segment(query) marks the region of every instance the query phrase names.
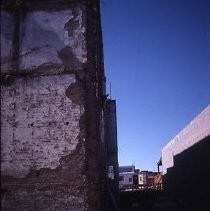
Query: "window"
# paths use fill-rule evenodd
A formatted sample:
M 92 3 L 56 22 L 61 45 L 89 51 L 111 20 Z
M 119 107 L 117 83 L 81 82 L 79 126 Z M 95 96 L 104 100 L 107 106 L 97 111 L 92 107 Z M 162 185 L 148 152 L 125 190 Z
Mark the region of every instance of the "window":
M 123 176 L 119 176 L 119 181 L 124 181 L 124 177 Z
M 108 169 L 108 178 L 114 180 L 114 166 L 109 166 Z
M 132 182 L 132 178 L 129 178 L 129 182 L 131 183 Z

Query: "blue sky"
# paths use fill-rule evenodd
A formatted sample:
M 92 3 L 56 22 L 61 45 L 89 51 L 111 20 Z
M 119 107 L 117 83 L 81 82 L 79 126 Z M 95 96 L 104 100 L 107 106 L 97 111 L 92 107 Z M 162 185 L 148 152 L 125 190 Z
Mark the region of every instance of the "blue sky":
M 102 25 L 104 49 L 105 71 L 107 79 L 107 93 L 109 93 L 109 84 L 111 81 L 112 87 L 112 99 L 117 99 L 118 138 L 119 161 L 120 165 L 129 165 L 134 164 L 141 170 L 157 170 L 156 164 L 161 154 L 161 148 L 165 145 L 199 113 L 210 103 L 210 0 L 205 0 L 101 0 Z

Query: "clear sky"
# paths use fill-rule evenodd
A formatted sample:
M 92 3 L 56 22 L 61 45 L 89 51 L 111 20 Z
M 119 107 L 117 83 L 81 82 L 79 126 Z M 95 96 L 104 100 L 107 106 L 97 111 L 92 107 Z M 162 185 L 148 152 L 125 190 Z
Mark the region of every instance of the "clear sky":
M 112 99 L 117 99 L 118 138 L 119 161 L 120 165 L 129 165 L 134 164 L 141 170 L 157 170 L 156 164 L 161 154 L 161 148 L 165 145 L 178 133 L 198 114 L 210 103 L 210 0 L 101 0 L 102 25 L 104 50 L 105 70 L 107 81 L 107 91 L 109 94 L 109 84 L 111 81 L 112 87 Z

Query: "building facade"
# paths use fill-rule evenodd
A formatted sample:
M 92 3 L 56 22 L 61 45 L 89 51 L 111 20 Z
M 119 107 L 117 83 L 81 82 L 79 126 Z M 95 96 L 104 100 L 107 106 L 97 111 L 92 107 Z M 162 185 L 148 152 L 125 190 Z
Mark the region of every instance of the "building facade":
M 197 116 L 179 133 L 162 149 L 162 162 L 161 160 L 163 174 L 166 174 L 168 169 L 174 166 L 174 158 L 179 154 L 190 148 L 197 143 L 201 141 L 207 137 L 210 136 L 210 105 L 209 105 Z
M 108 192 L 107 198 L 108 210 L 110 211 L 114 211 L 119 210 L 119 173 L 118 154 L 117 133 L 117 123 L 116 106 L 116 102 L 115 100 L 107 99 L 106 103 L 105 118 L 105 131 L 106 155 L 107 157 L 106 161 L 107 173 L 107 194 Z
M 210 158 L 209 154 L 210 150 L 210 106 L 208 106 L 197 116 L 173 139 L 162 149 L 162 158 L 163 180 L 163 186 L 165 191 L 169 194 L 175 197 L 180 204 L 180 209 L 185 210 L 203 210 L 205 211 L 210 210 L 209 199 L 210 190 L 210 186 L 208 182 L 210 178 Z
M 49 1 L 3 0 L 1 7 L 1 109 L 1 162 L 2 210 L 84 210 L 99 211 L 105 209 L 106 179 L 106 146 L 104 133 L 105 129 L 105 112 L 106 106 L 105 79 L 103 65 L 103 56 L 99 0 L 53 0 Z
M 120 166 L 119 169 L 119 188 L 122 189 L 126 189 L 131 187 L 132 185 L 133 187 L 133 176 L 135 172 L 135 166 Z
M 138 177 L 138 184 L 143 186 L 147 184 L 147 176 L 146 172 L 139 172 Z
M 119 169 L 119 187 L 121 190 L 138 189 L 142 189 L 155 188 L 155 175 L 156 177 L 158 173 L 157 172 L 147 171 L 139 171 L 139 169 L 135 169 L 135 166 L 120 166 Z

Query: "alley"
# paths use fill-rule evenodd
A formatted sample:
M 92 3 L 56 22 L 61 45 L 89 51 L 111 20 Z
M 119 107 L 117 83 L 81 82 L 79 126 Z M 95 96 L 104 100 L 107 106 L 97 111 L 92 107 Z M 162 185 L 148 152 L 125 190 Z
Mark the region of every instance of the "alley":
M 125 191 L 120 193 L 120 211 L 177 211 L 181 210 L 179 209 L 177 201 L 175 200 L 171 197 L 166 196 L 166 195 L 163 191 L 157 190 L 151 190 L 147 189 L 149 190 L 131 191 Z

